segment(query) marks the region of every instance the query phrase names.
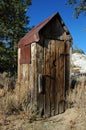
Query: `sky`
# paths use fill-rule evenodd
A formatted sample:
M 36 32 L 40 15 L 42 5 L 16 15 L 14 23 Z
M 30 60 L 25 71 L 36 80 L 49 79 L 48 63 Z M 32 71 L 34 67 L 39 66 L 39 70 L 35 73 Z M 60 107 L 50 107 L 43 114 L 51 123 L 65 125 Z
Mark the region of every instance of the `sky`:
M 83 50 L 86 54 L 86 44 L 85 46 L 86 40 L 86 17 L 83 13 L 81 14 L 80 15 L 78 19 L 75 19 L 74 16 L 74 11 L 73 7 L 69 6 L 71 5 L 67 5 L 64 3 L 68 1 L 66 0 L 32 0 L 32 5 L 30 6 L 28 11 L 27 14 L 28 15 L 30 16 L 30 22 L 29 26 L 35 26 L 37 25 L 44 20 L 50 16 L 58 12 L 59 12 L 59 13 L 68 29 L 72 36 L 73 40 L 73 46 L 77 46 L 78 48 Z

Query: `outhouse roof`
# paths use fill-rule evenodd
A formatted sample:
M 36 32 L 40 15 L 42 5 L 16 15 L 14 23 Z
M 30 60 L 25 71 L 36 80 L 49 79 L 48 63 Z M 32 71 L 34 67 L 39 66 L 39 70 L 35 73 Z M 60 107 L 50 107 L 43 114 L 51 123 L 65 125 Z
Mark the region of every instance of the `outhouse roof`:
M 53 18 L 58 16 L 59 20 L 60 18 L 61 24 L 65 24 L 64 23 L 62 19 L 59 14 L 60 13 L 57 13 L 53 15 L 48 18 L 35 27 L 30 31 L 19 41 L 18 46 L 18 47 L 22 48 L 20 47 L 25 46 L 34 42 L 38 42 L 40 39 L 39 34 L 39 30 L 40 32 L 42 28 L 43 29 L 45 26 L 46 25 L 50 22 Z M 70 34 L 67 28 L 63 29 Z

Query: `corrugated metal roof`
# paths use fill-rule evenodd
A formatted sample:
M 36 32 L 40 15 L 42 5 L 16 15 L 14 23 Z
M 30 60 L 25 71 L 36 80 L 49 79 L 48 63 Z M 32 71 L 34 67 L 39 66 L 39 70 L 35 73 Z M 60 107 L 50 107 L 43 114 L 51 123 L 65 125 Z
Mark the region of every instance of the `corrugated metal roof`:
M 39 40 L 39 32 L 49 21 L 57 15 L 60 17 L 59 13 L 57 13 L 53 15 L 48 18 L 37 26 L 35 27 L 29 32 L 19 41 L 18 46 L 19 47 L 20 47 L 30 44 L 34 42 L 38 42 Z

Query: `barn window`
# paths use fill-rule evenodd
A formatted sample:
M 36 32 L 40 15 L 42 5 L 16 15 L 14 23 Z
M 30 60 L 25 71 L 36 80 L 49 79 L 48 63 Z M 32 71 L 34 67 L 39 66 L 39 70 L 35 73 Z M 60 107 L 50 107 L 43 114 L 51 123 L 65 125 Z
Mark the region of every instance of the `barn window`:
M 28 45 L 26 46 L 25 46 L 21 48 L 20 59 L 20 64 L 30 64 L 31 62 L 31 47 L 32 46 Z

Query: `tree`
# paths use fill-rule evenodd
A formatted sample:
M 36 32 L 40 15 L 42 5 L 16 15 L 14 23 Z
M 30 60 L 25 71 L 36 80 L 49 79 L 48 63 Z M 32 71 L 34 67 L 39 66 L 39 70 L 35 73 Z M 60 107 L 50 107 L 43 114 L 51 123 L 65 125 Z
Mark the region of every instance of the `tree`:
M 86 0 L 68 0 L 67 2 L 72 5 L 76 5 L 74 7 L 75 11 L 74 15 L 77 19 L 79 17 L 80 13 L 84 12 L 85 14 L 86 12 Z
M 4 45 L 4 47 L 2 46 L 0 46 L 2 48 L 3 52 L 4 52 L 2 57 L 4 57 L 4 59 L 8 61 L 9 58 L 9 64 L 11 67 L 12 65 L 14 69 L 15 67 L 15 62 L 18 60 L 14 58 L 17 57 L 17 44 L 20 39 L 26 34 L 29 29 L 27 26 L 29 23 L 29 16 L 26 15 L 27 11 L 27 10 L 31 4 L 31 0 L 1 0 L 0 3 L 0 44 Z M 12 67 L 11 69 L 11 73 L 13 71 Z M 7 54 L 8 56 L 5 55 Z M 17 68 L 17 63 L 16 66 Z

